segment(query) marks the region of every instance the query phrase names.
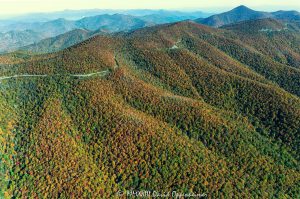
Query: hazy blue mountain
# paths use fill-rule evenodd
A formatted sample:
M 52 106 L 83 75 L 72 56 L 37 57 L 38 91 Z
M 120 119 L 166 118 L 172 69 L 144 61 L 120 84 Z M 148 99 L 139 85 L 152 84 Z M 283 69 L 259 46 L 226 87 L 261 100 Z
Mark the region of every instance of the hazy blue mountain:
M 24 23 L 43 22 L 50 21 L 62 18 L 69 20 L 77 20 L 81 19 L 85 17 L 89 17 L 99 15 L 120 13 L 120 11 L 119 10 L 99 9 L 88 9 L 86 10 L 66 10 L 54 12 L 44 13 L 32 13 L 11 17 L 3 18 L 0 22 L 1 23 L 5 21 L 6 22 L 10 24 L 17 23 Z
M 112 15 L 102 15 L 84 18 L 75 22 L 76 27 L 79 28 L 87 29 L 89 30 L 106 29 L 112 32 L 121 31 L 126 31 L 130 30 L 144 27 L 149 26 L 154 24 L 149 23 L 146 21 L 134 16 L 119 14 L 116 14 Z
M 13 31 L 18 31 L 31 30 L 38 33 L 42 34 L 45 37 L 55 36 L 72 30 L 76 28 L 75 23 L 74 21 L 71 21 L 60 18 L 61 19 L 58 19 L 46 22 L 23 23 L 21 23 L 12 24 L 2 27 L 0 27 L 0 31 L 2 32 Z
M 51 38 L 43 42 L 51 42 L 52 38 L 62 34 L 68 33 L 62 37 L 70 36 L 72 42 L 67 42 L 63 46 L 70 46 L 66 44 L 72 43 L 70 44 L 76 43 L 76 41 L 81 41 L 80 37 L 84 38 L 86 37 L 77 35 L 78 39 L 73 39 L 75 31 L 70 34 L 68 32 L 78 29 L 85 29 L 91 31 L 102 30 L 104 29 L 110 32 L 127 31 L 144 27 L 154 25 L 154 24 L 133 16 L 117 14 L 112 15 L 102 15 L 90 17 L 86 17 L 82 19 L 75 21 L 63 19 L 58 19 L 46 22 L 23 23 L 13 24 L 6 26 L 0 26 L 0 32 L 5 32 L 1 34 L 0 41 L 1 45 L 0 48 L 0 52 L 9 52 L 18 48 L 32 44 L 40 41 L 43 39 Z M 57 47 L 53 46 L 45 45 L 51 49 L 57 49 Z M 56 41 L 61 39 L 55 38 Z M 40 48 L 44 51 L 46 49 Z M 7 36 L 10 39 L 6 39 Z
M 13 51 L 20 47 L 20 46 L 24 46 L 41 40 L 42 38 L 40 34 L 30 30 L 27 30 L 23 31 L 12 31 L 5 33 L 0 33 L 0 53 L 7 51 Z
M 241 21 L 249 20 L 254 19 L 267 18 L 272 16 L 269 13 L 265 12 L 261 12 L 250 9 L 245 6 L 240 6 L 238 7 L 233 9 L 227 12 L 211 16 L 207 18 L 201 19 L 196 20 L 196 22 L 207 25 L 215 27 L 219 27 L 224 25 Z
M 70 30 L 70 29 L 83 28 L 79 26 L 74 27 L 74 24 L 77 23 L 86 25 L 86 21 L 91 21 L 93 22 L 101 19 L 104 20 L 113 20 L 113 18 L 120 20 L 118 17 L 122 17 L 126 20 L 132 21 L 128 15 L 130 15 L 138 18 L 141 20 L 145 20 L 148 22 L 157 24 L 174 22 L 189 19 L 196 19 L 202 17 L 207 17 L 211 15 L 211 14 L 198 11 L 196 12 L 184 12 L 180 11 L 160 10 L 141 9 L 129 10 L 121 10 L 99 9 L 93 9 L 89 10 L 66 10 L 57 12 L 47 13 L 35 13 L 18 16 L 0 20 L 0 32 L 6 32 L 14 30 L 23 31 L 28 29 L 36 31 L 41 32 L 50 26 L 57 26 L 61 31 L 57 30 L 53 31 L 60 34 Z M 126 15 L 126 17 L 121 15 Z M 116 29 L 115 27 L 112 29 Z
M 282 20 L 288 20 L 288 21 L 292 20 L 297 21 L 295 20 L 300 20 L 300 13 L 296 11 L 286 11 L 268 12 L 256 11 L 249 8 L 245 6 L 239 6 L 227 12 L 211 16 L 207 18 L 200 18 L 196 20 L 195 21 L 202 24 L 214 27 L 218 27 L 229 24 L 244 21 L 258 19 L 268 18 L 272 18 Z
M 14 36 L 8 37 L 11 38 L 3 42 L 1 37 L 0 39 L 2 44 L 0 48 L 0 52 L 11 51 L 21 47 L 33 44 L 30 48 L 31 50 L 36 51 L 40 48 L 42 52 L 50 52 L 59 49 L 70 46 L 69 44 L 73 44 L 79 42 L 88 37 L 76 29 L 83 29 L 88 31 L 105 30 L 110 32 L 129 31 L 157 24 L 168 23 L 190 19 L 194 19 L 204 14 L 201 12 L 190 12 L 192 13 L 174 11 L 156 10 L 130 10 L 128 11 L 119 11 L 122 12 L 127 12 L 133 15 L 123 14 L 108 14 L 85 17 L 78 20 L 70 20 L 62 18 L 44 22 L 23 22 L 27 20 L 24 20 L 13 24 L 13 20 L 9 21 L 1 21 L 4 23 L 0 23 L 0 32 Z M 67 11 L 49 14 L 49 16 L 46 14 L 37 14 L 24 17 L 28 19 L 38 17 L 40 17 L 42 21 L 46 18 L 50 18 L 54 16 L 63 16 L 67 17 L 76 16 L 83 16 L 83 14 L 92 14 L 104 12 L 114 12 L 111 10 L 91 10 L 89 11 Z M 38 45 L 36 43 L 43 39 L 47 39 Z M 53 41 L 56 41 L 56 43 L 52 45 Z M 70 39 L 64 39 L 70 36 Z M 20 34 L 20 38 L 16 37 Z M 144 14 L 144 16 L 138 16 Z M 42 47 L 44 43 L 45 47 Z M 48 46 L 49 50 L 46 49 Z
M 14 23 L 27 22 L 25 23 L 32 22 L 44 22 L 54 20 L 59 18 L 63 18 L 69 20 L 77 20 L 81 19 L 85 17 L 89 17 L 98 15 L 111 14 L 109 15 L 118 14 L 123 14 L 136 16 L 155 15 L 159 15 L 163 16 L 163 15 L 183 17 L 184 16 L 191 16 L 194 18 L 207 17 L 213 14 L 207 13 L 199 11 L 185 11 L 163 10 L 141 9 L 122 10 L 108 9 L 88 9 L 84 10 L 65 10 L 56 12 L 44 13 L 31 13 L 23 15 L 11 17 L 2 17 L 0 23 L 5 21 L 10 24 Z
M 68 20 L 61 18 L 55 20 L 44 22 L 22 23 L 10 24 L 5 26 L 0 26 L 0 32 L 17 31 L 32 30 L 41 33 L 46 34 L 47 37 L 51 37 L 56 36 L 75 29 L 83 29 L 96 30 L 105 27 L 111 32 L 129 30 L 137 28 L 144 27 L 151 24 L 141 18 L 128 15 L 118 14 L 110 15 L 107 14 L 103 15 L 99 15 L 90 17 L 86 17 L 79 20 Z
M 119 12 L 135 16 L 141 16 L 154 15 L 174 17 L 183 17 L 192 19 L 193 18 L 208 17 L 212 15 L 211 13 L 207 13 L 199 11 L 187 12 L 189 11 L 181 11 L 163 10 L 153 10 L 145 9 L 141 9 L 139 10 L 129 10 Z
M 186 12 L 163 10 L 101 10 L 97 9 L 93 10 L 83 10 L 75 11 L 69 10 L 52 13 L 46 13 L 27 15 L 23 17 L 21 21 L 14 23 L 15 18 L 6 21 L 4 20 L 0 21 L 0 32 L 2 32 L 0 39 L 0 52 L 12 51 L 24 46 L 26 47 L 20 49 L 26 49 L 35 52 L 41 51 L 41 53 L 46 52 L 51 52 L 65 48 L 84 40 L 94 34 L 93 31 L 100 30 L 104 30 L 111 32 L 129 31 L 158 24 L 169 23 L 186 20 L 194 20 L 199 23 L 215 27 L 218 27 L 243 21 L 270 18 L 287 21 L 291 21 L 296 22 L 291 25 L 295 29 L 299 29 L 300 13 L 296 11 L 288 11 L 266 12 L 256 11 L 244 6 L 240 6 L 227 12 L 208 17 L 209 14 L 201 12 Z M 56 18 L 55 20 L 43 21 L 57 16 L 65 18 Z M 110 13 L 93 16 L 88 16 L 96 13 Z M 121 14 L 110 14 L 115 12 L 123 13 Z M 33 20 L 38 18 L 42 21 Z M 31 19 L 31 22 L 25 22 Z M 206 17 L 208 18 L 198 18 L 200 17 Z M 69 20 L 71 19 L 78 19 L 76 20 Z
M 150 15 L 142 16 L 141 19 L 145 20 L 145 21 L 157 24 L 170 23 L 176 22 L 180 21 L 189 20 L 197 19 L 198 18 L 192 15 L 180 16 L 179 16 L 163 14 L 152 14 Z
M 277 19 L 286 20 L 299 21 L 300 19 L 300 13 L 297 11 L 276 11 L 278 12 L 274 12 L 272 13 L 273 17 L 273 18 Z
M 102 34 L 103 35 L 107 33 L 104 30 L 90 31 L 82 29 L 76 29 L 69 32 L 59 35 L 55 37 L 44 39 L 39 42 L 26 46 L 20 48 L 19 50 L 24 51 L 25 51 L 36 54 L 40 54 L 54 52 L 64 49 L 79 43 L 92 37 L 98 35 Z

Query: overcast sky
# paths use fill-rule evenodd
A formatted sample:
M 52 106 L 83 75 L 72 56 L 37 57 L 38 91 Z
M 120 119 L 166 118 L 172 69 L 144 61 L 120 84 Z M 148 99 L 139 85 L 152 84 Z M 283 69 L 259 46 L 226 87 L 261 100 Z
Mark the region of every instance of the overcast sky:
M 278 9 L 291 10 L 300 10 L 300 5 L 299 0 L 0 0 L 0 15 L 13 15 L 26 13 L 39 12 L 45 12 L 58 11 L 68 9 L 75 9 L 73 10 L 98 8 L 103 9 L 171 9 L 176 10 L 189 9 L 207 11 L 205 10 L 213 11 L 213 9 L 220 10 L 220 8 L 224 8 L 224 9 L 241 5 L 245 5 L 255 9 L 274 10 Z

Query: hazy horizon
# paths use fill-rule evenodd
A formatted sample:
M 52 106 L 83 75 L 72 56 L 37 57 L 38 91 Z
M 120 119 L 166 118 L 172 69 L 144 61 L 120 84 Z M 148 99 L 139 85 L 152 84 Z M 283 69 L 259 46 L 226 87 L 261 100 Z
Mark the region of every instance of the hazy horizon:
M 188 11 L 198 11 L 214 13 L 223 12 L 231 9 L 240 5 L 244 5 L 256 10 L 266 11 L 287 10 L 295 10 L 300 11 L 300 7 L 296 0 L 289 0 L 284 2 L 276 0 L 262 2 L 257 0 L 247 3 L 243 0 L 235 1 L 231 0 L 227 2 L 225 7 L 223 1 L 219 0 L 213 0 L 209 2 L 201 2 L 192 0 L 180 1 L 178 0 L 161 2 L 158 0 L 147 1 L 129 0 L 124 1 L 120 0 L 107 1 L 91 0 L 88 2 L 81 0 L 46 0 L 42 1 L 36 0 L 0 0 L 1 5 L 0 10 L 0 17 L 4 18 L 37 13 L 45 13 L 60 12 L 70 10 L 78 11 L 81 10 L 91 10 L 95 9 L 108 10 L 125 10 L 142 9 L 157 10 L 161 9 L 165 10 Z

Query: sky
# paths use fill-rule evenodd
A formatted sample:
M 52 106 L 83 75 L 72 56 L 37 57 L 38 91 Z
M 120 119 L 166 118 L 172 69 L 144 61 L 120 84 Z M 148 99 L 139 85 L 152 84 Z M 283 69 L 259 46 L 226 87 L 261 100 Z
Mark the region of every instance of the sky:
M 183 10 L 195 10 L 210 11 L 226 9 L 235 7 L 239 5 L 245 5 L 251 8 L 269 11 L 281 9 L 286 10 L 300 10 L 300 5 L 299 0 L 229 0 L 0 0 L 0 15 L 17 15 L 36 12 L 47 12 L 58 11 L 68 9 L 74 10 L 98 8 L 103 9 L 160 9 Z

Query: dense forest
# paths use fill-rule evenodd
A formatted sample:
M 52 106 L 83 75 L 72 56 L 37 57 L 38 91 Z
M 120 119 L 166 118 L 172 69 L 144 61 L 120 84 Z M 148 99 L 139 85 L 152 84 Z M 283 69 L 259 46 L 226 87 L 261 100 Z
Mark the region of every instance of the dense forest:
M 300 194 L 300 56 L 300 33 L 292 24 L 282 31 L 249 30 L 249 27 L 283 28 L 279 21 L 266 19 L 242 23 L 217 29 L 190 22 L 184 22 L 162 25 L 114 35 L 95 36 L 84 42 L 59 52 L 42 55 L 30 55 L 14 53 L 0 57 L 0 198 L 114 198 L 118 192 L 129 190 L 147 190 L 151 191 L 207 194 L 207 198 L 298 198 Z

